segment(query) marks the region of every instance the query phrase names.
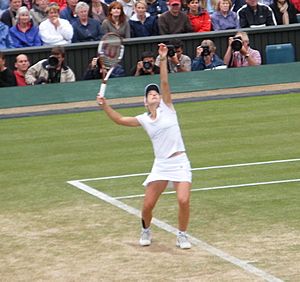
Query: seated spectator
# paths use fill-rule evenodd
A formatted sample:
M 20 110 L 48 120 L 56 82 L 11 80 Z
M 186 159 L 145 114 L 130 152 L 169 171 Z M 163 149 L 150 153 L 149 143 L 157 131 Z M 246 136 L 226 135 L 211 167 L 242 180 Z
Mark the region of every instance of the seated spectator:
M 192 71 L 204 70 L 211 69 L 222 68 L 226 68 L 226 66 L 223 61 L 216 53 L 216 47 L 213 41 L 211 40 L 204 40 L 200 43 L 202 44 L 196 48 L 196 57 L 193 59 L 192 64 Z
M 33 3 L 32 9 L 30 10 L 30 14 L 34 25 L 37 26 L 39 26 L 41 22 L 47 19 L 47 14 L 46 10 L 48 6 L 49 2 L 48 0 L 34 0 Z
M 71 82 L 75 81 L 75 77 L 74 73 L 71 68 L 66 65 L 65 60 L 65 51 L 63 47 L 56 47 L 52 48 L 51 53 L 48 59 L 44 59 L 31 66 L 28 70 L 25 75 L 26 83 L 30 85 L 42 84 L 49 83 L 60 83 Z
M 23 6 L 18 9 L 16 17 L 17 19 L 17 25 L 10 28 L 9 32 L 13 43 L 13 47 L 16 48 L 20 48 L 37 46 L 41 46 L 43 44 L 39 35 L 39 31 L 38 27 L 34 26 L 30 19 L 30 14 L 28 8 L 24 6 Z
M 131 75 L 136 76 L 146 75 L 150 75 L 159 74 L 160 72 L 160 68 L 155 63 L 155 56 L 153 52 L 151 51 L 144 51 L 141 56 L 141 60 L 138 61 L 136 66 L 131 71 Z
M 240 27 L 239 24 L 239 20 L 237 16 L 236 12 L 235 12 L 231 10 L 232 6 L 232 4 L 231 0 L 219 0 L 218 2 L 216 11 L 212 14 L 211 18 L 213 27 L 213 30 L 218 31 L 218 30 L 237 29 Z
M 148 0 L 146 1 L 147 5 L 147 12 L 150 13 L 151 16 L 159 16 L 165 12 L 168 11 L 168 7 L 165 0 Z
M 297 11 L 293 4 L 288 0 L 274 0 L 274 1 L 270 6 L 270 7 L 273 11 L 278 25 L 285 25 L 289 24 L 298 23 L 297 15 Z
M 217 4 L 217 0 L 206 0 L 201 2 L 204 4 L 202 6 L 210 15 L 214 13 L 216 10 Z
M 33 2 L 32 4 L 33 0 L 22 0 L 23 6 L 28 7 L 26 8 L 30 11 L 32 7 Z
M 21 54 L 17 56 L 16 57 L 15 62 L 15 66 L 14 75 L 16 79 L 16 82 L 17 86 L 27 86 L 26 80 L 25 79 L 25 75 L 30 65 L 28 58 L 25 54 Z
M 124 12 L 127 18 L 127 20 L 129 20 L 133 14 L 134 12 L 134 7 L 135 1 L 131 0 L 116 0 L 122 4 Z
M 84 2 L 79 2 L 76 6 L 75 11 L 78 16 L 77 20 L 72 24 L 74 32 L 72 40 L 73 43 L 78 42 L 95 41 L 99 41 L 103 35 L 102 32 L 100 23 L 98 21 L 88 17 L 89 5 Z
M 60 18 L 67 20 L 72 24 L 76 21 L 77 17 L 77 15 L 75 11 L 76 6 L 78 2 L 78 0 L 67 0 L 67 7 L 66 7 L 60 11 Z
M 246 0 L 246 5 L 242 6 L 237 12 L 241 28 L 246 28 L 253 27 L 253 28 L 265 26 L 271 26 L 276 25 L 276 20 L 273 12 L 271 8 L 270 7 L 263 4 L 258 3 L 258 0 Z
M 146 2 L 143 0 L 138 0 L 135 4 L 135 11 L 134 15 L 130 18 L 129 22 L 131 31 L 131 37 L 142 37 L 158 35 L 158 30 L 157 17 L 155 16 L 151 16 L 147 11 L 146 13 L 147 6 Z
M 14 76 L 12 71 L 7 68 L 5 64 L 5 57 L 4 53 L 0 52 L 0 87 L 5 87 L 16 86 L 16 81 L 15 76 Z
M 40 24 L 39 28 L 40 32 L 40 36 L 44 45 L 61 45 L 65 44 L 70 43 L 73 36 L 73 28 L 69 21 L 64 19 L 59 19 L 59 6 L 55 3 L 50 3 L 46 10 L 48 18 Z
M 59 7 L 60 11 L 61 11 L 65 8 L 67 7 L 67 0 L 53 0 L 49 1 L 52 2 L 57 3 L 57 4 Z
M 83 80 L 103 79 L 105 78 L 107 71 L 107 70 L 103 64 L 102 63 L 100 57 L 94 57 L 88 67 L 83 76 Z M 110 78 L 122 77 L 125 76 L 125 71 L 123 67 L 119 64 L 117 64 L 114 68 L 110 76 Z
M 0 23 L 0 50 L 3 49 L 12 48 L 12 42 L 11 38 L 9 34 L 9 27 L 3 23 L 1 21 Z
M 290 0 L 290 3 L 292 3 L 296 9 L 298 14 L 299 12 L 300 14 L 300 0 Z
M 16 15 L 17 11 L 22 5 L 22 0 L 10 0 L 9 3 L 9 8 L 2 13 L 1 20 L 3 23 L 10 27 L 15 26 L 17 22 L 16 19 Z
M 193 29 L 190 23 L 190 21 L 188 17 L 185 13 L 181 11 L 181 1 L 179 0 L 169 0 L 168 4 L 169 6 L 169 11 L 166 12 L 161 15 L 158 19 L 158 21 L 159 31 L 161 35 L 168 34 L 173 34 L 186 33 L 193 32 Z
M 194 32 L 204 32 L 211 31 L 211 18 L 208 12 L 200 6 L 200 2 L 197 0 L 187 0 L 188 9 L 187 14 Z
M 189 56 L 183 54 L 183 46 L 184 46 L 182 41 L 177 39 L 173 39 L 175 40 L 171 40 L 167 46 L 168 46 L 168 71 L 172 73 L 181 72 L 186 72 L 191 71 L 191 60 Z M 159 55 L 156 59 L 156 60 L 155 64 L 159 66 L 160 62 Z
M 224 61 L 225 63 L 229 68 L 234 67 L 242 67 L 260 65 L 261 63 L 261 56 L 259 51 L 251 48 L 250 45 L 249 38 L 246 32 L 237 32 L 235 36 L 233 37 L 229 37 L 228 42 L 228 47 L 226 52 L 224 56 Z
M 98 21 L 102 24 L 103 20 L 108 16 L 108 6 L 100 0 L 91 0 L 91 2 L 89 4 L 90 7 L 89 12 L 89 17 L 94 19 Z
M 6 9 L 10 8 L 9 7 L 9 0 L 1 0 L 0 3 L 0 19 L 2 14 Z
M 109 5 L 108 12 L 109 14 L 107 18 L 103 21 L 102 26 L 102 30 L 104 34 L 111 32 L 116 33 L 123 38 L 130 38 L 130 26 L 127 20 L 125 13 L 124 13 L 122 4 L 116 1 L 114 1 Z

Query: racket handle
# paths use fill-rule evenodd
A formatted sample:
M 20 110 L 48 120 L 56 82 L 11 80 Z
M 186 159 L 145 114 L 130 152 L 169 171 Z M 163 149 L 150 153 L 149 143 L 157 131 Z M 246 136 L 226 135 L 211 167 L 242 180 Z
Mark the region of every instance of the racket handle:
M 107 86 L 106 83 L 102 83 L 100 88 L 98 96 L 99 94 L 100 97 L 104 97 L 105 96 L 106 86 Z

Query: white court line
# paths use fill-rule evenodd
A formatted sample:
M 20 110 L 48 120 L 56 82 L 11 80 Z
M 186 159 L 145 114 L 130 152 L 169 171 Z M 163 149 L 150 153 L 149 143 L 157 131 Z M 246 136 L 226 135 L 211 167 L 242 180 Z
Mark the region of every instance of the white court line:
M 188 236 L 192 244 L 199 246 L 201 249 L 205 250 L 211 254 L 216 256 L 237 266 L 243 269 L 249 273 L 251 273 L 267 281 L 272 282 L 283 282 L 282 280 L 256 267 L 245 261 L 226 253 L 221 250 L 214 247 L 203 241 L 192 236 L 188 235 Z M 76 181 L 68 181 L 69 184 L 98 198 L 131 214 L 141 218 L 140 211 L 106 194 L 87 185 L 75 180 Z M 166 223 L 155 218 L 153 218 L 151 223 L 166 231 L 175 235 L 177 234 L 177 229 L 170 225 Z
M 193 171 L 204 170 L 216 169 L 225 168 L 240 167 L 247 166 L 264 165 L 269 164 L 280 163 L 295 162 L 300 161 L 300 158 L 296 158 L 294 159 L 279 160 L 267 161 L 259 162 L 247 163 L 233 164 L 225 165 L 213 166 L 198 168 L 194 168 L 190 169 Z M 148 173 L 139 173 L 135 174 L 130 174 L 124 175 L 110 176 L 94 178 L 88 178 L 86 179 L 74 180 L 75 181 L 85 182 L 88 181 L 107 180 L 112 179 L 125 178 L 139 176 L 145 176 L 150 174 Z
M 283 183 L 287 183 L 300 182 L 300 179 L 289 179 L 287 180 L 280 180 L 265 182 L 250 183 L 242 184 L 231 185 L 223 186 L 217 186 L 213 187 L 199 188 L 191 189 L 191 192 L 200 191 L 214 190 L 221 189 L 237 188 L 248 187 L 264 185 L 278 184 Z M 115 199 L 128 199 L 144 197 L 146 195 L 144 194 L 136 194 L 134 195 L 115 197 Z M 166 192 L 161 193 L 163 194 L 174 194 L 177 192 L 175 191 L 168 191 Z

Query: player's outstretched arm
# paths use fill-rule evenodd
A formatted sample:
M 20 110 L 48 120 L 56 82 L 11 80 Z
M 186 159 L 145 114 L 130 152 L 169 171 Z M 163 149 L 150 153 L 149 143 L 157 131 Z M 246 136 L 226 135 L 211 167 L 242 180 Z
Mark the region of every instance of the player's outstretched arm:
M 158 52 L 160 57 L 160 85 L 162 96 L 163 102 L 169 106 L 173 105 L 172 104 L 172 99 L 169 86 L 168 77 L 167 58 L 168 49 L 166 45 L 162 43 L 160 43 Z
M 137 119 L 136 117 L 125 117 L 123 116 L 112 108 L 107 102 L 105 98 L 98 95 L 97 98 L 97 102 L 99 106 L 103 109 L 109 118 L 117 124 L 126 126 L 135 127 L 140 126 L 140 124 Z

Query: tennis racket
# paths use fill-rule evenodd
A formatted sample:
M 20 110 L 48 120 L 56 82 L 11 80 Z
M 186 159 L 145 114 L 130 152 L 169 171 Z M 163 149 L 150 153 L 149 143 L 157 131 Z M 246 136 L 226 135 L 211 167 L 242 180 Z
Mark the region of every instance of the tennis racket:
M 105 92 L 107 84 L 107 82 L 116 64 L 117 64 L 122 60 L 124 53 L 124 47 L 122 44 L 122 39 L 118 34 L 112 33 L 106 33 L 102 38 L 98 46 L 98 52 L 101 61 L 107 71 L 107 72 L 101 84 L 98 96 L 103 97 L 105 96 Z

